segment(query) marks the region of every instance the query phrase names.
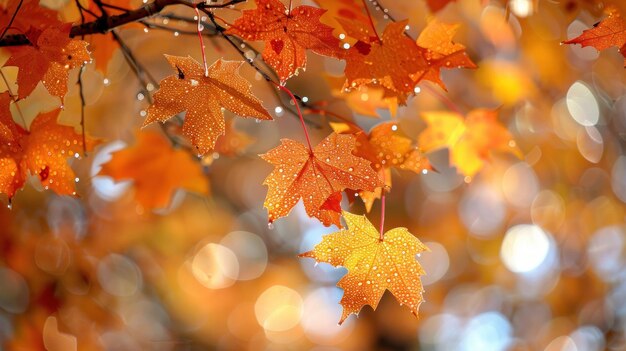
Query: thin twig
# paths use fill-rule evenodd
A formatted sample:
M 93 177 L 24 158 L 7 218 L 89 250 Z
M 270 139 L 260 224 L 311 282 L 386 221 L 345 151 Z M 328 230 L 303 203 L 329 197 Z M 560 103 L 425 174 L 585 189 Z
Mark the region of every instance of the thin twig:
M 276 87 L 282 90 L 288 94 L 290 96 L 296 107 L 300 120 L 306 139 L 310 152 L 313 153 L 313 149 L 305 122 L 304 118 L 300 109 L 299 103 L 294 95 L 289 89 L 284 86 L 280 84 L 275 83 Z
M 86 129 L 85 122 L 85 99 L 82 78 L 82 76 L 86 66 L 82 65 L 79 71 L 78 77 L 79 93 L 81 104 L 80 114 L 81 116 L 80 120 L 82 139 L 83 156 L 87 157 Z
M 114 31 L 112 31 L 113 36 L 120 46 L 125 59 L 133 72 L 141 84 L 141 91 L 151 105 L 153 101 L 152 97 L 146 87 L 147 87 L 148 83 L 153 84 L 156 88 L 158 84 L 154 78 L 150 75 L 148 71 L 143 68 L 130 49 L 118 34 Z M 174 147 L 182 147 L 191 151 L 191 148 L 185 147 L 180 143 L 176 137 L 169 133 L 166 123 L 158 123 L 163 133 Z
M 20 0 L 11 18 L 7 24 L 7 25 L 3 30 L 1 35 L 0 33 L 0 40 L 2 40 L 9 29 L 12 25 L 22 5 L 24 0 Z
M 1 68 L 0 69 L 0 76 L 5 84 L 7 88 L 7 90 L 11 98 L 17 109 L 22 123 L 24 128 L 26 128 L 27 127 L 25 119 L 20 107 L 17 103 L 19 99 L 17 97 L 12 91 L 8 81 Z
M 81 132 L 82 142 L 83 156 L 87 157 L 86 129 L 85 124 L 85 104 L 84 87 L 82 79 L 83 74 L 86 67 L 84 63 L 80 68 L 78 75 L 78 79 L 77 83 L 79 87 L 79 95 L 81 104 L 80 113 L 80 118 Z M 85 17 L 83 11 L 86 11 L 79 0 L 74 0 L 79 10 L 80 15 L 81 19 L 81 24 L 85 24 Z M 84 40 L 84 35 L 80 37 Z

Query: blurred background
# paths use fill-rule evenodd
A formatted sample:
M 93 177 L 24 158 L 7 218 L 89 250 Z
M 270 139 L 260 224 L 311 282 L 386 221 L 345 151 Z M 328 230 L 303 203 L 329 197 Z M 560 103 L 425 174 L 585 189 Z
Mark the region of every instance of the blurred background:
M 117 50 L 104 73 L 89 65 L 84 75 L 88 133 L 104 141 L 90 156 L 72 162 L 79 177 L 77 198 L 54 195 L 32 181 L 14 198 L 12 209 L 0 208 L 0 350 L 528 350 L 565 351 L 626 350 L 626 222 L 626 157 L 625 153 L 626 107 L 624 59 L 616 49 L 599 51 L 559 43 L 577 36 L 602 18 L 602 2 L 590 0 L 520 0 L 500 1 L 456 0 L 436 14 L 442 21 L 462 23 L 456 41 L 464 44 L 477 70 L 443 70 L 447 93 L 428 83 L 392 116 L 383 103 L 373 107 L 378 118 L 362 115 L 323 76 L 341 76 L 343 62 L 310 54 L 307 70 L 288 82 L 289 89 L 313 102 L 323 102 L 338 115 L 351 116 L 365 129 L 394 118 L 403 132 L 414 140 L 425 127 L 420 112 L 447 110 L 439 95 L 444 94 L 465 113 L 475 108 L 498 108 L 501 122 L 510 130 L 525 157 L 497 154 L 469 183 L 450 166 L 446 149 L 427 154 L 437 171 L 423 175 L 393 171 L 393 187 L 387 198 L 386 227 L 406 227 L 432 250 L 417 258 L 424 268 L 425 301 L 417 319 L 387 292 L 375 312 L 368 306 L 339 326 L 341 290 L 334 285 L 347 271 L 295 257 L 318 243 L 323 235 L 336 231 L 308 218 L 301 204 L 270 228 L 262 205 L 267 190 L 261 183 L 272 168 L 256 155 L 275 147 L 283 136 L 304 141 L 299 122 L 255 71 L 246 65 L 240 70 L 277 121 L 260 123 L 238 119 L 234 126 L 254 140 L 238 157 L 215 154 L 204 166 L 212 187 L 210 197 L 178 191 L 168 208 L 150 212 L 136 203 L 132 181 L 116 182 L 97 173 L 113 152 L 133 144 L 149 103 L 140 83 Z M 118 32 L 147 71 L 159 80 L 172 73 L 162 54 L 190 55 L 201 62 L 197 37 L 183 33 L 196 30 L 193 24 L 159 21 L 182 30 L 174 32 L 132 24 Z M 408 33 L 415 39 L 431 14 L 424 1 L 380 1 L 384 8 L 372 9 L 381 29 L 387 22 L 385 13 L 410 20 Z M 61 105 L 41 87 L 19 105 L 26 119 Z M 76 126 L 81 116 L 78 88 L 72 85 L 59 120 Z M 209 63 L 221 57 L 239 61 L 240 55 L 215 37 L 206 43 Z M 307 114 L 314 145 L 330 133 L 329 117 Z M 70 20 L 76 20 L 76 12 L 62 0 L 46 1 Z M 231 24 L 240 12 L 227 8 L 217 13 Z M 377 226 L 380 207 L 377 201 L 368 217 Z M 345 204 L 354 213 L 366 213 L 362 203 Z M 193 17 L 193 10 L 182 8 L 172 12 Z M 15 77 L 16 69 L 2 68 L 9 77 Z M 0 64 L 8 58 L 0 51 Z

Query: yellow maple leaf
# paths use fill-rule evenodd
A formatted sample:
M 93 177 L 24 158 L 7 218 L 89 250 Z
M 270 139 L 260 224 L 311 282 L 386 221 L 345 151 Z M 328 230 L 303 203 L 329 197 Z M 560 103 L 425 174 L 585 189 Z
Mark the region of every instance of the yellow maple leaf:
M 422 113 L 422 117 L 429 126 L 419 135 L 418 141 L 421 148 L 426 152 L 442 148 L 448 148 L 450 153 L 450 163 L 455 166 L 459 172 L 469 177 L 473 177 L 484 165 L 494 151 L 509 152 L 521 158 L 522 154 L 506 127 L 499 123 L 497 119 L 497 111 L 482 109 L 477 109 L 469 113 L 466 118 L 457 113 L 448 111 L 438 112 L 428 112 Z
M 262 104 L 252 93 L 251 86 L 237 71 L 244 62 L 219 60 L 205 70 L 202 65 L 190 57 L 182 57 L 165 55 L 171 66 L 177 73 L 163 79 L 160 83 L 160 89 L 154 94 L 154 102 L 148 109 L 144 127 L 156 121 L 163 122 L 180 113 L 186 111 L 182 132 L 196 148 L 202 156 L 212 151 L 219 136 L 225 134 L 225 123 L 223 113 L 223 108 L 243 117 L 252 117 L 262 120 L 273 120 Z
M 419 277 L 425 273 L 420 265 L 416 260 L 416 255 L 429 249 L 405 228 L 395 228 L 386 232 L 382 238 L 379 233 L 365 216 L 356 215 L 344 211 L 343 215 L 348 228 L 328 235 L 311 251 L 302 254 L 299 256 L 313 258 L 320 262 L 325 262 L 335 266 L 343 266 L 349 271 L 336 285 L 344 290 L 344 295 L 340 302 L 343 308 L 340 324 L 351 314 L 356 314 L 366 305 L 371 305 L 375 310 L 385 290 L 389 290 L 400 303 L 409 307 L 412 313 L 417 316 L 419 307 L 423 300 L 423 288 Z

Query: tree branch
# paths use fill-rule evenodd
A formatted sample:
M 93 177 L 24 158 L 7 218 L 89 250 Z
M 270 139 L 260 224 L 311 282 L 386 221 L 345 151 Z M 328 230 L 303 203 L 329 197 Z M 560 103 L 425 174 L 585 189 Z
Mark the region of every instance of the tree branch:
M 73 26 L 70 32 L 70 37 L 94 34 L 99 33 L 106 33 L 113 29 L 126 24 L 139 21 L 155 15 L 167 7 L 173 5 L 181 5 L 193 8 L 206 9 L 227 7 L 239 3 L 246 1 L 244 0 L 234 0 L 228 1 L 222 4 L 211 4 L 203 3 L 195 4 L 191 1 L 177 0 L 156 0 L 137 9 L 126 12 L 118 15 L 102 16 L 94 21 Z M 12 35 L 7 35 L 0 40 L 0 47 L 26 45 L 32 44 L 24 34 L 14 34 Z

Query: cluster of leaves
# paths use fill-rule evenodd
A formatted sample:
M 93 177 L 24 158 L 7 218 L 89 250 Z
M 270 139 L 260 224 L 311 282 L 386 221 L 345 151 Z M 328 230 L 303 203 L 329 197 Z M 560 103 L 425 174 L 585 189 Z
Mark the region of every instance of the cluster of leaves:
M 421 115 L 428 125 L 414 141 L 401 131 L 395 122 L 383 122 L 367 132 L 350 120 L 330 124 L 334 131 L 315 147 L 311 145 L 300 109 L 300 102 L 286 86 L 288 80 L 306 68 L 306 51 L 345 61 L 345 74 L 334 93 L 350 103 L 350 97 L 367 91 L 376 101 L 369 113 L 382 106 L 391 110 L 405 103 L 422 81 L 429 81 L 446 90 L 440 74 L 442 69 L 476 67 L 463 46 L 453 40 L 459 25 L 431 19 L 415 40 L 405 33 L 408 21 L 390 21 L 379 35 L 366 3 L 357 1 L 318 1 L 321 8 L 304 5 L 292 8 L 277 0 L 256 0 L 256 8 L 244 11 L 236 21 L 224 28 L 218 25 L 211 10 L 205 10 L 225 40 L 260 41 L 264 43 L 263 60 L 277 78 L 276 83 L 263 71 L 263 76 L 292 98 L 300 115 L 308 145 L 287 138 L 260 157 L 275 167 L 265 180 L 268 190 L 265 202 L 270 223 L 288 214 L 301 199 L 307 213 L 325 225 L 342 228 L 340 217 L 344 218 L 348 228 L 327 236 L 315 249 L 301 256 L 348 268 L 349 273 L 337 284 L 344 289 L 342 321 L 366 305 L 376 307 L 386 288 L 415 314 L 423 298 L 419 277 L 423 272 L 414 256 L 427 248 L 405 228 L 377 231 L 366 218 L 341 211 L 343 192 L 363 199 L 367 212 L 391 190 L 392 168 L 420 173 L 433 170 L 425 154 L 441 148 L 449 149 L 450 163 L 470 181 L 496 151 L 522 155 L 507 129 L 498 122 L 497 111 L 477 109 L 464 116 L 455 111 L 433 111 Z M 115 43 L 110 35 L 93 35 L 91 43 L 69 37 L 73 25 L 59 21 L 57 12 L 39 6 L 35 0 L 11 1 L 1 11 L 15 16 L 1 16 L 0 28 L 10 28 L 24 34 L 30 45 L 8 47 L 10 58 L 3 66 L 17 66 L 17 95 L 7 91 L 0 96 L 0 191 L 11 199 L 31 175 L 37 176 L 44 187 L 63 195 L 75 195 L 75 176 L 67 160 L 93 148 L 98 141 L 57 122 L 58 110 L 39 115 L 29 127 L 12 119 L 11 105 L 31 94 L 40 82 L 51 95 L 63 99 L 68 90 L 68 71 L 84 66 L 94 58 L 98 69 L 104 70 Z M 181 133 L 193 146 L 192 153 L 172 147 L 163 136 L 153 131 L 139 132 L 135 146 L 116 152 L 100 173 L 118 180 L 133 179 L 137 201 L 147 209 L 167 207 L 174 190 L 180 188 L 207 195 L 209 188 L 196 155 L 205 156 L 211 153 L 236 154 L 238 149 L 230 147 L 236 132 L 224 117 L 224 108 L 241 117 L 273 120 L 261 101 L 253 95 L 250 84 L 237 72 L 244 62 L 219 60 L 209 66 L 192 58 L 165 55 L 174 73 L 162 80 L 151 102 L 144 125 L 166 121 L 185 113 Z M 609 9 L 607 18 L 594 28 L 567 42 L 594 46 L 600 50 L 616 45 L 626 57 L 625 23 L 616 9 Z M 101 2 L 89 2 L 82 22 L 99 19 L 96 13 L 106 14 Z M 427 2 L 433 11 L 443 8 L 449 1 L 432 0 Z M 116 4 L 117 9 L 129 4 Z M 247 62 L 259 71 L 254 62 Z

